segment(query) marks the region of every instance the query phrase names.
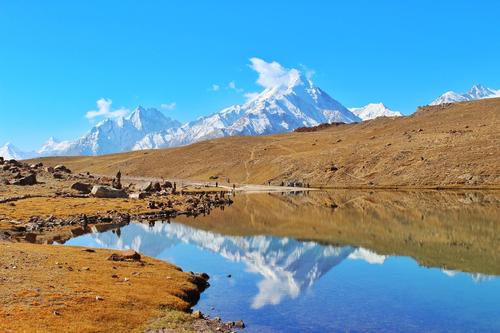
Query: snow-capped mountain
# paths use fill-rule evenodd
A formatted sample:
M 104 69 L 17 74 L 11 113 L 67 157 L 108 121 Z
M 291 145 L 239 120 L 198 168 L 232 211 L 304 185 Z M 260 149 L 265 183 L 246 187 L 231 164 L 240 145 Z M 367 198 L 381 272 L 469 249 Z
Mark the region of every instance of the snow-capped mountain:
M 349 108 L 349 110 L 363 120 L 363 121 L 373 119 L 384 116 L 387 117 L 403 116 L 399 111 L 393 111 L 388 108 L 382 103 L 370 103 L 363 107 L 355 108 Z
M 150 148 L 156 148 L 177 146 L 214 138 L 239 135 L 259 135 L 272 134 L 291 131 L 299 127 L 308 126 L 315 126 L 321 123 L 342 122 L 348 123 L 362 120 L 341 104 L 300 74 L 292 76 L 287 84 L 266 89 L 242 105 L 234 105 L 211 115 L 186 124 L 174 131 L 170 130 L 150 134 L 146 136 L 134 146 L 135 150 Z
M 74 141 L 68 141 L 58 142 L 52 138 L 47 141 L 43 147 L 37 151 L 39 155 L 43 156 L 54 155 L 96 155 L 128 151 L 132 149 L 137 142 L 150 133 L 177 128 L 181 125 L 178 121 L 170 119 L 154 108 L 145 109 L 139 106 L 132 114 L 125 118 L 122 117 L 115 120 L 109 119 L 102 121 L 95 126 L 84 136 Z
M 261 135 L 287 132 L 303 126 L 315 126 L 321 123 L 342 122 L 348 123 L 362 120 L 356 115 L 315 85 L 298 72 L 291 76 L 286 84 L 267 88 L 243 104 L 231 106 L 209 116 L 203 117 L 183 125 L 165 116 L 155 108 L 145 109 L 139 106 L 129 117 L 103 120 L 82 137 L 74 141 L 58 141 L 51 137 L 35 154 L 29 156 L 74 155 L 98 155 L 136 150 L 178 146 L 220 137 L 240 135 Z M 17 156 L 23 155 L 19 152 Z
M 437 105 L 447 103 L 454 103 L 475 100 L 480 99 L 500 97 L 500 90 L 496 90 L 485 87 L 479 84 L 480 85 L 475 85 L 466 93 L 461 94 L 451 91 L 445 93 L 429 104 L 432 105 Z
M 5 159 L 15 159 L 17 160 L 30 158 L 36 155 L 34 152 L 24 152 L 17 148 L 17 147 L 10 143 L 6 143 L 5 145 L 0 147 L 0 157 L 2 157 Z

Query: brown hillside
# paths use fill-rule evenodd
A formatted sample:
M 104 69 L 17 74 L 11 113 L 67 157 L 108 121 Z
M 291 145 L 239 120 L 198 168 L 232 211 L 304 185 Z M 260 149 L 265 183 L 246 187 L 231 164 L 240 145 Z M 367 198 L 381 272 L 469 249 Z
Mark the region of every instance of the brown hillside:
M 397 118 L 381 118 L 356 124 L 337 126 L 314 132 L 296 133 L 256 137 L 231 137 L 202 142 L 183 147 L 169 149 L 142 151 L 94 157 L 62 157 L 41 159 L 46 164 L 65 164 L 75 171 L 88 171 L 104 174 L 114 174 L 119 168 L 125 174 L 130 175 L 207 180 L 214 175 L 230 178 L 230 182 L 262 184 L 270 181 L 275 185 L 288 180 L 304 181 L 313 185 L 338 187 L 351 186 L 407 186 L 500 187 L 500 98 L 477 101 L 421 108 L 412 116 Z

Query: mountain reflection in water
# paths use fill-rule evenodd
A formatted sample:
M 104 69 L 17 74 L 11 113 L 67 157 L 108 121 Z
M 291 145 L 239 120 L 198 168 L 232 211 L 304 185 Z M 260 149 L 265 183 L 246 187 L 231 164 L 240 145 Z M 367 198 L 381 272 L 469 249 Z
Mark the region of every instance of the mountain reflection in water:
M 262 279 L 257 285 L 258 293 L 252 300 L 252 308 L 257 309 L 269 304 L 277 305 L 286 297 L 294 299 L 310 287 L 325 274 L 345 260 L 362 260 L 370 264 L 383 264 L 387 257 L 359 247 L 323 245 L 310 241 L 299 241 L 285 237 L 281 238 L 269 236 L 250 236 L 244 237 L 223 235 L 190 227 L 179 223 L 169 223 L 157 222 L 153 224 L 139 223 L 133 223 L 117 230 L 113 230 L 102 233 L 95 233 L 81 237 L 69 244 L 84 242 L 86 246 L 119 249 L 133 249 L 148 256 L 160 258 L 170 249 L 182 244 L 187 244 L 195 246 L 205 251 L 215 253 L 232 262 L 243 263 L 247 272 L 259 274 Z M 470 275 L 475 282 L 479 282 L 489 279 L 488 275 L 475 273 Z M 443 269 L 443 273 L 452 278 L 459 272 Z
M 193 218 L 179 216 L 172 224 L 159 222 L 150 224 L 133 223 L 118 229 L 84 235 L 70 240 L 65 244 L 123 249 L 132 248 L 144 254 L 177 264 L 185 270 L 202 271 L 211 275 L 211 287 L 204 292 L 196 308 L 212 316 L 221 316 L 224 320 L 243 319 L 248 326 L 245 332 L 423 332 L 500 332 L 500 278 L 500 210 L 498 193 L 421 191 L 405 192 L 330 191 L 295 194 L 270 194 L 236 195 L 234 204 L 222 211 L 213 210 L 210 215 Z

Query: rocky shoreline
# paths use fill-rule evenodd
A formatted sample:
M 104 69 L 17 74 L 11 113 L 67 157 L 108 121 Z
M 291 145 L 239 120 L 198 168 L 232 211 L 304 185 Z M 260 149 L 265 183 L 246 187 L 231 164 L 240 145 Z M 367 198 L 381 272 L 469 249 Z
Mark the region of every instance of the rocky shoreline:
M 117 229 L 132 222 L 153 223 L 159 220 L 167 221 L 181 215 L 194 217 L 209 214 L 215 209 L 222 209 L 233 202 L 227 190 L 212 187 L 192 189 L 186 186 L 178 188 L 176 183 L 167 180 L 138 183 L 122 183 L 120 171 L 114 178 L 95 176 L 89 173 L 74 174 L 64 165 L 45 166 L 41 163 L 29 165 L 20 161 L 0 159 L 0 245 L 21 256 L 36 256 L 39 251 L 47 251 L 46 261 L 56 257 L 61 253 L 69 251 L 74 253 L 63 263 L 56 261 L 57 270 L 68 270 L 73 276 L 87 274 L 91 269 L 86 266 L 75 269 L 82 257 L 95 256 L 103 250 L 86 249 L 80 250 L 70 247 L 45 248 L 46 244 L 61 244 L 71 238 L 88 233 Z M 196 287 L 181 287 L 172 293 L 179 296 L 188 305 L 180 307 L 183 325 L 198 332 L 231 332 L 235 329 L 244 327 L 243 321 L 223 323 L 219 318 L 210 319 L 197 311 L 190 313 L 203 291 L 209 286 L 207 274 L 188 272 L 178 278 Z M 125 253 L 113 251 L 103 266 L 111 265 L 114 270 L 117 264 L 138 266 L 145 265 L 152 260 L 137 253 Z M 29 268 L 25 266 L 26 258 L 21 264 L 13 254 L 12 264 L 6 266 L 0 278 L 7 285 L 14 280 L 16 274 Z M 159 313 L 150 317 L 156 325 L 143 327 L 146 332 L 175 332 L 169 321 L 164 326 L 154 318 L 161 318 L 163 314 Z M 2 311 L 0 315 L 4 321 L 4 327 L 13 327 L 18 325 L 9 321 L 15 315 L 8 311 Z M 27 282 L 27 288 L 34 287 L 38 281 L 29 282 L 33 277 L 29 271 L 21 278 Z M 23 298 L 12 295 L 2 295 L 14 303 L 23 302 Z M 32 266 L 45 267 L 49 262 L 33 260 Z M 68 277 L 59 277 L 58 283 L 64 285 L 69 283 Z M 58 309 L 53 312 L 55 317 L 59 317 L 67 311 Z M 109 300 L 109 297 L 95 295 L 95 301 Z M 115 283 L 119 274 L 112 274 L 113 279 L 105 283 Z M 176 309 L 168 306 L 166 311 L 170 315 Z M 120 282 L 127 282 L 134 278 L 126 277 Z M 146 302 L 155 302 L 160 301 L 150 299 Z M 52 325 L 52 319 L 45 324 Z M 138 271 L 130 274 L 142 274 Z M 104 278 L 100 275 L 95 278 Z

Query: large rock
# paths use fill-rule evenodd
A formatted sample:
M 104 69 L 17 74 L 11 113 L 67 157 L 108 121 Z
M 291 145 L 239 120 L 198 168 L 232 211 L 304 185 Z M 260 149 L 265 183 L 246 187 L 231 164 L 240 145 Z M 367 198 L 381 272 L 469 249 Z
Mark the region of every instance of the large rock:
M 151 191 L 152 187 L 152 182 L 149 182 L 142 184 L 139 189 L 143 192 L 147 192 Z
M 71 170 L 66 167 L 63 165 L 56 165 L 54 168 L 55 171 L 58 172 L 71 173 Z
M 99 198 L 126 198 L 128 197 L 125 191 L 113 188 L 109 186 L 99 185 L 94 185 L 91 191 L 92 196 Z
M 148 194 L 145 192 L 137 192 L 129 194 L 129 198 L 134 199 L 142 199 L 146 198 Z
M 92 187 L 92 186 L 93 185 L 80 182 L 74 182 L 76 183 L 72 184 L 71 189 L 72 189 L 84 194 L 88 194 L 91 193 Z
M 27 186 L 34 185 L 37 183 L 36 176 L 35 174 L 30 174 L 30 175 L 20 178 L 12 182 L 13 185 Z

